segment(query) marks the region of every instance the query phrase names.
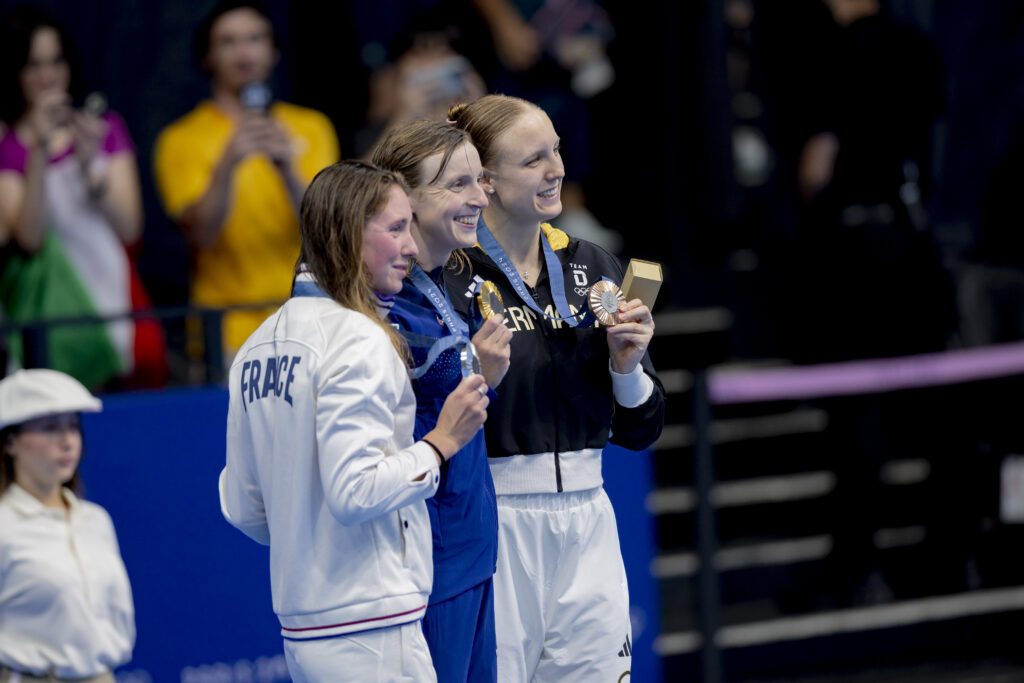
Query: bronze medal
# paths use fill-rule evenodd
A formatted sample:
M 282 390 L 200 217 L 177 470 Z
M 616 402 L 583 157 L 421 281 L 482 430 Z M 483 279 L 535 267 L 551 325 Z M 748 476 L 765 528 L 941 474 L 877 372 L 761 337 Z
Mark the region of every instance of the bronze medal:
M 589 308 L 602 326 L 614 326 L 618 321 L 618 315 L 619 305 L 626 300 L 619 287 L 611 281 L 602 280 L 591 286 L 588 298 Z

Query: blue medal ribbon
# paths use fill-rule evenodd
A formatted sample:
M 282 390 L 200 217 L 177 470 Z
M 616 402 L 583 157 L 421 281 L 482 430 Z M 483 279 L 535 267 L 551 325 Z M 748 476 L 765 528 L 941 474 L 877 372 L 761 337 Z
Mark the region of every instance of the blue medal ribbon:
M 484 223 L 482 218 L 478 222 L 477 233 L 478 241 L 481 247 L 502 272 L 521 300 L 531 309 L 546 319 L 563 322 L 571 327 L 587 326 L 593 323 L 595 319 L 586 304 L 580 312 L 573 314 L 566 298 L 564 276 L 560 263 L 545 234 L 541 231 L 541 244 L 552 297 L 558 316 L 550 316 L 537 304 L 503 248 Z
M 465 344 L 465 338 L 457 336 L 447 336 L 436 340 L 430 348 L 426 359 L 423 364 L 414 368 L 409 372 L 412 379 L 418 379 L 425 375 L 443 352 L 448 350 Z
M 410 278 L 414 286 L 429 300 L 452 335 L 438 339 L 431 347 L 425 362 L 411 371 L 410 376 L 414 379 L 418 379 L 426 373 L 444 351 L 467 344 L 469 337 L 469 325 L 454 313 L 454 307 L 446 291 L 439 287 L 419 265 L 413 264 L 410 273 Z
M 428 337 L 405 332 L 400 330 L 406 338 L 410 346 L 425 347 L 427 341 L 433 341 L 424 363 L 410 370 L 410 377 L 415 380 L 425 375 L 441 354 L 451 348 L 464 344 L 467 339 L 468 325 L 452 313 L 452 305 L 446 294 L 442 293 L 425 272 L 415 265 L 412 272 L 414 285 L 430 299 L 448 326 L 449 316 L 455 328 L 452 335 L 432 340 Z M 293 297 L 329 297 L 313 278 L 297 277 L 294 281 L 291 293 Z M 416 271 L 433 286 L 434 293 L 423 291 L 417 283 Z M 438 307 L 437 301 L 442 303 Z M 434 298 L 440 295 L 440 299 Z
M 454 307 L 448 296 L 446 291 L 442 290 L 419 265 L 413 263 L 410 274 L 410 278 L 413 284 L 431 303 L 452 335 L 459 337 L 463 340 L 469 339 L 469 328 L 467 323 L 454 313 Z
M 296 297 L 327 297 L 327 295 L 315 281 L 300 281 L 296 280 L 293 284 L 291 296 Z

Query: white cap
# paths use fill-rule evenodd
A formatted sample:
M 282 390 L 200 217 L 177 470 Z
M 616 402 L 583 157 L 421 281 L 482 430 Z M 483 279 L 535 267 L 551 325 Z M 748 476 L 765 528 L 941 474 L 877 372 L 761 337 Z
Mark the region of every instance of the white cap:
M 65 373 L 48 369 L 20 370 L 0 381 L 0 429 L 13 425 L 18 425 L 32 419 L 48 415 L 70 412 L 99 412 L 102 408 L 102 402 L 91 394 L 80 382 Z

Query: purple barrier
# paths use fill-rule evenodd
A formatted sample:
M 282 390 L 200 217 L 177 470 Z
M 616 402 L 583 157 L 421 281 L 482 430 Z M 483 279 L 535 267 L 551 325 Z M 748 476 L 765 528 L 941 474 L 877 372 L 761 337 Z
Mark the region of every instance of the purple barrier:
M 1024 341 L 1009 344 L 896 358 L 853 361 L 812 366 L 712 372 L 709 383 L 712 402 L 716 404 L 730 404 L 803 399 L 846 395 L 865 394 L 960 383 L 1024 374 Z

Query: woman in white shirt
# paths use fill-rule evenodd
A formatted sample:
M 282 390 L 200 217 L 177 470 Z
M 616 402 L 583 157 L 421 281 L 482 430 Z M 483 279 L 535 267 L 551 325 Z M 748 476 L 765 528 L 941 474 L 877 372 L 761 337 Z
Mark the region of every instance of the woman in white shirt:
M 72 377 L 50 369 L 21 370 L 0 382 L 0 446 L 3 455 L 0 470 L 0 681 L 86 681 L 90 683 L 113 683 L 112 670 L 130 660 L 135 638 L 134 611 L 130 587 L 110 517 L 103 508 L 75 496 L 82 445 L 79 413 L 100 411 L 102 403 Z
M 257 542 L 269 545 L 273 607 L 280 621 L 288 670 L 295 683 L 340 683 L 344 681 L 436 681 L 432 661 L 420 627 L 432 583 L 431 530 L 424 500 L 437 491 L 441 465 L 465 447 L 486 419 L 487 389 L 482 375 L 470 373 L 446 399 L 433 429 L 414 441 L 415 399 L 404 357 L 409 354 L 399 334 L 380 317 L 401 290 L 417 248 L 410 231 L 413 216 L 404 181 L 395 174 L 359 161 L 343 161 L 321 170 L 305 193 L 300 212 L 302 268 L 290 299 L 248 338 L 236 355 L 230 370 L 226 465 L 219 482 L 222 511 L 229 522 Z

